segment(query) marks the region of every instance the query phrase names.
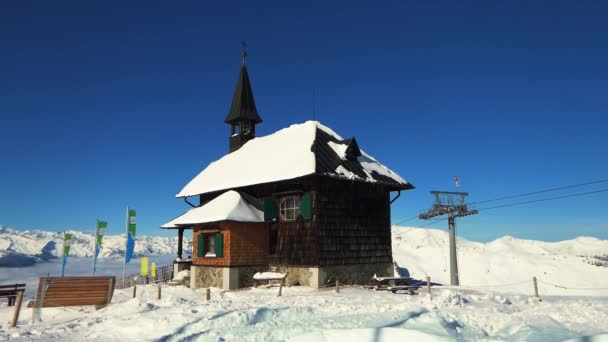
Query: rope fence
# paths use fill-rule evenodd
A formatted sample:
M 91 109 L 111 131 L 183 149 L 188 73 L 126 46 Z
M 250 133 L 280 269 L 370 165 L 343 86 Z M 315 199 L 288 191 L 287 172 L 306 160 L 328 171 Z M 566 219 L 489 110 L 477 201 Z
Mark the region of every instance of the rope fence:
M 563 286 L 554 284 L 540 280 L 538 280 L 538 282 L 543 284 L 559 288 L 569 290 L 608 290 L 608 286 L 607 288 L 587 288 L 569 287 Z
M 138 273 L 130 274 L 124 278 L 120 277 L 120 278 L 117 277 L 115 289 L 123 289 L 131 287 L 136 285 L 157 284 L 163 284 L 168 282 L 173 279 L 173 264 L 167 264 L 169 265 L 158 266 L 156 269 L 156 277 L 147 276 L 143 276 Z

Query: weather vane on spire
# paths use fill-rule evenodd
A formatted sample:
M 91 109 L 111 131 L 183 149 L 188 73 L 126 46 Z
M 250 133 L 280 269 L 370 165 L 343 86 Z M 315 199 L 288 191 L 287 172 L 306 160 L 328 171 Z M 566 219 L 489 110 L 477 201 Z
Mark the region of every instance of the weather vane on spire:
M 242 44 L 242 50 L 241 54 L 242 58 L 243 66 L 245 65 L 247 54 L 247 50 L 246 52 L 247 45 L 246 41 L 242 41 L 241 46 Z

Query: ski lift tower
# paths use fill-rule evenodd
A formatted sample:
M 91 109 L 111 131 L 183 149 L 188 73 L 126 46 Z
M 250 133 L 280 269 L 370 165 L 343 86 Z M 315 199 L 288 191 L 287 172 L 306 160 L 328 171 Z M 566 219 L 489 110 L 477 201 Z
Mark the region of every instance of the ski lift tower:
M 452 286 L 459 286 L 458 264 L 457 262 L 456 245 L 455 218 L 478 214 L 478 210 L 469 210 L 465 203 L 465 199 L 469 193 L 461 192 L 431 191 L 431 194 L 435 197 L 435 202 L 430 210 L 419 215 L 419 219 L 426 220 L 439 216 L 448 215 L 449 231 L 450 266 L 450 280 Z

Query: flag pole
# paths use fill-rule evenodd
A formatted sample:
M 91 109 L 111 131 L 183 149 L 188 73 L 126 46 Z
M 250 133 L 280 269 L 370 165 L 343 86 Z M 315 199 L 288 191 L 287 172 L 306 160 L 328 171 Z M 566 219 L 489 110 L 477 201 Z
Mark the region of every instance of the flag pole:
M 93 272 L 93 276 L 95 275 L 96 269 L 97 248 L 97 243 L 98 225 L 99 221 L 100 220 L 96 219 L 96 225 L 94 231 L 93 238 L 94 236 L 94 259 Z
M 62 257 L 62 262 L 61 277 L 64 277 L 65 266 L 66 262 L 65 249 L 65 241 L 66 243 L 65 236 L 65 232 L 64 230 L 63 239 Z
M 125 239 L 126 237 L 125 246 L 124 264 L 123 271 L 123 287 L 125 283 L 126 274 L 127 254 L 128 236 L 129 232 L 128 233 L 129 223 L 129 208 L 127 205 L 126 214 L 126 227 L 125 225 L 126 232 Z

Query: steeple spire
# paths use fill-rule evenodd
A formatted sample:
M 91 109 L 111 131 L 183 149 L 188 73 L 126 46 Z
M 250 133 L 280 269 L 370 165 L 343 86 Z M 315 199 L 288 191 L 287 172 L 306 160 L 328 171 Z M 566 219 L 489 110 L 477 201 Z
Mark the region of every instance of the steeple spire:
M 239 148 L 251 139 L 255 137 L 255 125 L 262 122 L 262 120 L 257 111 L 246 65 L 246 60 L 247 54 L 246 47 L 246 43 L 242 41 L 242 49 L 241 53 L 242 61 L 242 65 L 236 87 L 234 93 L 230 110 L 224 121 L 226 123 L 231 125 L 230 148 L 230 152 Z

